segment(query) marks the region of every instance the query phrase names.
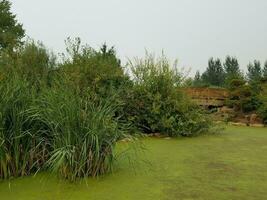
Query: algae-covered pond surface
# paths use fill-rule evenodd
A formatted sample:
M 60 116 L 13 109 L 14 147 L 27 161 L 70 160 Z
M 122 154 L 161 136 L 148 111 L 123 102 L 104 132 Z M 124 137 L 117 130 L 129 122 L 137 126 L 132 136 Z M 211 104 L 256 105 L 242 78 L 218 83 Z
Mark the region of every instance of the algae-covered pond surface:
M 137 161 L 135 157 L 130 163 L 127 158 L 120 160 L 115 168 L 114 173 L 95 179 L 90 179 L 76 183 L 71 183 L 61 180 L 53 175 L 41 173 L 34 177 L 21 178 L 9 181 L 4 181 L 0 182 L 0 199 L 17 200 L 79 200 L 90 199 L 94 200 L 125 199 L 142 199 L 146 200 L 155 199 L 169 200 L 178 199 L 186 200 L 197 199 L 209 200 L 220 199 L 240 199 L 244 200 L 249 199 L 257 199 L 261 200 L 267 198 L 267 128 L 228 127 L 221 135 L 203 136 L 195 138 L 166 139 L 150 138 L 143 140 L 144 152 L 138 153 L 141 161 Z

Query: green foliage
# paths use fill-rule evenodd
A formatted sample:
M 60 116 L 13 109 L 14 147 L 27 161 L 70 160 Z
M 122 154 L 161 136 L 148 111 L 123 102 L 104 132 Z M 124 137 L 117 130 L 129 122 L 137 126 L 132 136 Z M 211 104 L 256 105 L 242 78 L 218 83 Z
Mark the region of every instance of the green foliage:
M 52 170 L 59 173 L 64 177 L 72 181 L 78 178 L 92 176 L 96 176 L 110 171 L 114 160 L 114 152 L 113 150 L 117 141 L 125 136 L 123 130 L 119 128 L 118 119 L 114 118 L 117 107 L 110 102 L 102 102 L 97 105 L 91 102 L 87 99 L 74 94 L 70 88 L 67 91 L 64 87 L 60 86 L 59 87 L 45 91 L 38 99 L 35 107 L 31 110 L 32 118 L 36 121 L 41 123 L 43 127 L 46 127 L 46 130 L 51 138 L 51 146 L 52 150 L 49 154 L 49 159 L 47 162 L 48 167 Z
M 209 85 L 214 86 L 222 86 L 224 85 L 225 77 L 225 73 L 221 63 L 220 59 L 215 59 L 211 58 L 208 63 L 208 66 L 206 70 L 202 75 L 202 78 L 203 82 Z
M 236 111 L 248 112 L 251 111 L 256 110 L 260 103 L 257 97 L 255 92 L 254 92 L 252 87 L 246 83 L 243 79 L 234 79 L 230 82 L 229 87 L 229 98 L 227 102 L 228 104 L 228 106 L 235 108 Z
M 199 71 L 197 71 L 194 78 L 193 82 L 193 86 L 196 87 L 201 87 L 205 85 L 201 77 L 201 75 Z
M 261 116 L 263 120 L 264 124 L 267 124 L 267 79 L 264 79 L 262 82 L 261 87 L 261 91 L 258 97 L 261 102 L 261 104 L 258 109 L 258 111 Z
M 12 54 L 5 54 L 5 59 L 1 59 L 0 106 L 0 177 L 5 178 L 28 175 L 47 168 L 57 172 L 65 178 L 72 180 L 83 177 L 92 176 L 96 176 L 110 171 L 114 160 L 114 154 L 113 149 L 117 141 L 124 138 L 128 133 L 124 132 L 128 125 L 124 126 L 117 115 L 120 105 L 111 97 L 99 98 L 98 101 L 92 101 L 90 90 L 79 91 L 69 81 L 68 73 L 63 72 L 57 68 L 53 54 L 50 54 L 42 44 L 33 42 L 28 42 Z M 107 68 L 109 63 L 115 62 L 113 58 L 110 54 L 114 55 L 114 51 L 108 50 L 103 47 L 98 53 L 96 50 L 93 57 L 86 58 L 84 63 L 101 64 L 98 72 L 96 69 L 94 75 L 104 72 L 103 66 Z M 103 88 L 109 84 L 104 81 L 99 88 Z M 88 82 L 88 88 L 95 86 L 92 82 Z M 106 76 L 105 81 L 109 78 L 107 73 Z M 111 79 L 113 74 L 109 71 Z M 75 60 L 80 64 L 80 60 Z M 81 76 L 84 75 L 82 71 Z
M 267 60 L 264 65 L 263 72 L 262 70 L 263 74 L 263 78 L 265 78 L 266 80 L 267 76 Z
M 114 159 L 114 148 L 118 140 L 127 137 L 126 126 L 120 126 L 118 117 L 114 117 L 118 107 L 110 100 L 102 101 L 97 104 L 93 102 L 88 98 L 78 96 L 73 88 L 67 88 L 63 81 L 50 87 L 44 87 L 37 94 L 35 89 L 26 80 L 19 77 L 10 75 L 8 79 L 1 80 L 0 88 L 0 178 L 7 178 L 28 175 L 47 168 L 57 172 L 65 178 L 73 181 L 77 178 L 92 176 L 97 176 L 111 170 Z
M 0 61 L 0 73 L 5 74 L 15 73 L 29 81 L 30 85 L 35 86 L 40 90 L 41 85 L 48 85 L 51 81 L 52 75 L 56 65 L 56 56 L 48 50 L 42 43 L 33 41 L 34 40 L 28 40 L 24 45 L 19 47 L 15 52 L 11 53 L 2 53 L 2 58 Z
M 247 76 L 250 83 L 254 84 L 254 83 L 258 84 L 262 77 L 262 73 L 261 64 L 259 61 L 255 60 L 253 64 L 251 63 L 249 63 L 248 67 L 247 65 L 248 71 Z
M 65 58 L 63 64 L 60 65 L 60 67 L 64 73 L 68 76 L 71 82 L 77 86 L 81 93 L 89 88 L 92 92 L 97 93 L 105 93 L 109 91 L 115 90 L 121 84 L 119 83 L 123 80 L 128 78 L 124 76 L 123 70 L 120 64 L 120 61 L 117 57 L 114 47 L 108 48 L 106 44 L 102 45 L 99 51 L 92 48 L 87 45 L 81 45 L 81 40 L 78 38 L 73 39 L 68 38 L 66 42 L 67 46 L 67 51 L 68 55 Z
M 37 172 L 43 165 L 46 155 L 45 140 L 40 132 L 36 130 L 34 124 L 31 123 L 28 116 L 28 111 L 33 102 L 35 95 L 33 91 L 29 89 L 29 83 L 18 77 L 10 77 L 0 82 L 0 177 L 3 178 L 22 176 Z
M 12 14 L 10 10 L 11 9 L 11 5 L 10 1 L 6 0 L 1 0 L 0 3 L 0 50 L 6 49 L 9 50 L 13 50 L 13 48 L 20 44 L 21 44 L 21 40 L 24 36 L 25 32 L 22 26 L 22 24 L 18 23 L 16 19 L 16 15 Z
M 152 56 L 148 56 L 143 60 L 138 58 L 131 64 L 131 73 L 126 75 L 116 54 L 114 47 L 108 48 L 105 43 L 98 51 L 86 45 L 82 45 L 79 38 L 67 40 L 67 55 L 63 55 L 62 63 L 56 63 L 56 56 L 52 53 L 41 43 L 30 40 L 14 49 L 15 45 L 22 36 L 17 35 L 16 39 L 4 41 L 1 47 L 10 49 L 1 51 L 0 60 L 0 178 L 7 178 L 28 175 L 36 173 L 40 170 L 51 170 L 72 181 L 78 178 L 100 175 L 111 171 L 114 160 L 114 148 L 118 140 L 130 137 L 129 127 L 133 127 L 145 132 L 153 133 L 158 132 L 172 136 L 192 136 L 208 131 L 212 125 L 202 110 L 192 103 L 179 88 L 185 83 L 184 79 L 177 69 L 177 62 L 172 69 L 165 55 L 157 60 Z M 7 5 L 8 13 L 11 5 L 6 1 L 1 1 L 1 5 Z M 22 27 L 15 20 L 15 26 Z
M 193 78 L 189 77 L 190 78 L 185 78 L 182 83 L 182 86 L 185 87 L 190 87 L 194 86 L 194 82 Z
M 126 102 L 124 113 L 129 121 L 132 121 L 134 125 L 142 131 L 149 133 L 157 133 L 157 132 L 171 136 L 190 136 L 207 131 L 210 125 L 208 120 L 199 108 L 192 103 L 190 101 L 187 97 L 179 88 L 182 82 L 182 78 L 177 69 L 177 63 L 176 61 L 172 67 L 164 55 L 157 59 L 152 55 L 146 55 L 145 59 L 136 59 L 132 62 L 129 63 L 131 69 L 131 73 L 134 79 L 134 85 L 130 93 L 126 97 L 125 103 Z
M 228 86 L 230 86 L 229 85 L 233 79 L 242 79 L 243 77 L 241 72 L 239 66 L 238 60 L 234 57 L 227 56 L 225 60 L 224 66 L 225 76 L 225 85 Z

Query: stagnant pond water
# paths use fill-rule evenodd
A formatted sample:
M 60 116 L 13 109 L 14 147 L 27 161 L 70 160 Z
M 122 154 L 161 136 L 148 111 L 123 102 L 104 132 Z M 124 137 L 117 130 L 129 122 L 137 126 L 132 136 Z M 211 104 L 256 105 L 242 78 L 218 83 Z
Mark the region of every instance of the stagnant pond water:
M 47 173 L 41 173 L 34 177 L 21 178 L 9 181 L 4 181 L 0 182 L 0 200 L 6 200 L 85 200 L 89 199 L 96 200 L 145 199 L 203 199 L 207 200 L 222 199 L 240 199 L 244 200 L 249 199 L 259 200 L 266 199 L 267 193 L 267 129 L 261 128 L 233 127 L 228 127 L 222 135 L 204 136 L 195 138 L 173 139 L 160 139 L 152 138 L 143 140 L 143 146 L 147 149 L 137 154 L 140 159 L 131 159 L 129 163 L 127 156 L 119 161 L 113 173 L 96 179 L 89 179 L 74 183 L 67 182 Z

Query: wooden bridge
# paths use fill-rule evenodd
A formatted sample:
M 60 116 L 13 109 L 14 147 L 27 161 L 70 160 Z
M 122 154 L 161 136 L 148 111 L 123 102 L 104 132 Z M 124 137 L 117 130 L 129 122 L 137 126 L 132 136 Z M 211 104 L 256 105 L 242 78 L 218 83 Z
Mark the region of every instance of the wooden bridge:
M 228 97 L 228 92 L 226 89 L 220 88 L 185 88 L 184 90 L 188 96 L 190 96 L 193 100 L 197 104 L 200 106 L 207 107 L 221 107 L 225 105 L 225 102 Z

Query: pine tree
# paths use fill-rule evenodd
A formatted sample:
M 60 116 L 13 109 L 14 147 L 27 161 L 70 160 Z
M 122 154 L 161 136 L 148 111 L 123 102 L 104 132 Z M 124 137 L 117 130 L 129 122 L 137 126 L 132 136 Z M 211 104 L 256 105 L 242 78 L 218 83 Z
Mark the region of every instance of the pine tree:
M 193 82 L 193 86 L 196 86 L 197 87 L 202 85 L 202 81 L 200 72 L 198 71 L 197 71 L 194 78 Z
M 251 63 L 249 63 L 248 68 L 247 66 L 248 70 L 247 77 L 250 83 L 256 83 L 260 81 L 262 77 L 262 73 L 261 64 L 259 61 L 255 60 L 253 64 Z
M 264 65 L 263 72 L 262 70 L 263 76 L 266 80 L 267 76 L 267 60 Z
M 237 59 L 234 57 L 227 56 L 225 60 L 224 66 L 225 74 L 225 79 L 226 85 L 230 85 L 228 84 L 234 79 L 238 79 L 242 78 L 242 74 L 240 70 L 239 64 Z
M 206 70 L 202 75 L 202 78 L 203 82 L 209 85 L 214 86 L 223 86 L 224 84 L 225 77 L 225 73 L 221 63 L 220 59 L 215 59 L 215 61 L 212 57 L 209 61 L 208 66 Z

